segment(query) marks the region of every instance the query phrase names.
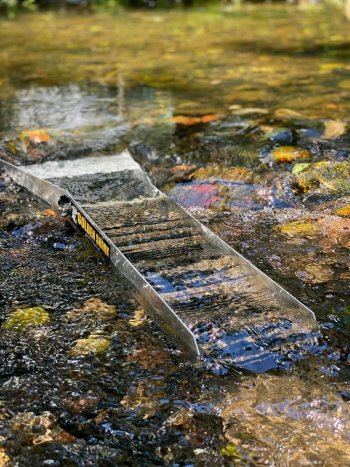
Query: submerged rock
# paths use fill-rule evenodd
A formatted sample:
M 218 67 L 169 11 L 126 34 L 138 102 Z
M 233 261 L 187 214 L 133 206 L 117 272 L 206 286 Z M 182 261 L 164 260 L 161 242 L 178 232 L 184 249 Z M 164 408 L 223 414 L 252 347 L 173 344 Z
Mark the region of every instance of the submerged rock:
M 113 305 L 109 305 L 105 303 L 100 299 L 96 297 L 93 297 L 86 301 L 79 307 L 67 312 L 65 316 L 67 320 L 78 320 L 82 317 L 87 317 L 89 316 L 97 318 L 101 321 L 108 321 L 114 319 L 116 316 L 116 307 Z
M 18 330 L 23 331 L 32 326 L 37 326 L 42 325 L 48 323 L 50 319 L 48 312 L 46 312 L 44 308 L 38 306 L 30 308 L 19 309 L 13 312 L 3 326 L 4 329 L 11 330 Z
M 340 162 L 336 161 L 320 161 L 313 164 L 297 164 L 292 170 L 294 177 L 293 183 L 297 190 L 304 193 L 313 190 L 318 190 L 318 192 L 343 193 L 350 192 L 350 163 L 347 161 Z
M 86 356 L 90 354 L 101 354 L 106 353 L 110 345 L 110 340 L 101 336 L 95 334 L 91 334 L 88 338 L 82 339 L 78 339 L 73 349 L 69 352 L 71 356 L 79 357 L 80 356 Z
M 350 205 L 347 205 L 343 207 L 336 210 L 335 213 L 337 215 L 343 217 L 350 217 Z
M 312 158 L 311 154 L 309 150 L 300 147 L 292 146 L 283 146 L 276 148 L 271 151 L 271 156 L 274 162 L 281 163 L 289 163 L 300 160 L 308 160 Z
M 317 226 L 307 221 L 300 220 L 296 220 L 289 223 L 283 224 L 278 225 L 274 227 L 274 230 L 286 235 L 293 237 L 299 237 L 297 236 L 303 237 L 314 236 L 318 231 Z

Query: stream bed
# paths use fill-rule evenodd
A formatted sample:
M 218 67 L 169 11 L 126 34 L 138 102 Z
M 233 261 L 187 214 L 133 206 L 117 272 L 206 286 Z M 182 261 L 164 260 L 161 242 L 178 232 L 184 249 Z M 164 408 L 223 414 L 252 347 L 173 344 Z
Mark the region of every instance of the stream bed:
M 0 173 L 0 465 L 95 466 L 131 465 L 208 466 L 216 465 L 339 466 L 350 465 L 350 335 L 350 64 L 350 28 L 339 12 L 315 6 L 304 10 L 289 6 L 260 5 L 209 11 L 169 11 L 109 13 L 39 12 L 0 22 L 0 157 L 14 163 L 28 165 L 47 161 L 113 154 L 128 149 L 158 187 L 314 311 L 321 329 L 321 338 L 309 344 L 292 343 L 285 352 L 285 367 L 258 374 L 232 368 L 225 375 L 203 362 L 189 364 L 136 303 L 122 278 L 113 273 L 85 239 L 72 230 L 52 209 L 13 183 L 5 173 Z M 211 343 L 221 338 L 214 319 L 205 332 Z

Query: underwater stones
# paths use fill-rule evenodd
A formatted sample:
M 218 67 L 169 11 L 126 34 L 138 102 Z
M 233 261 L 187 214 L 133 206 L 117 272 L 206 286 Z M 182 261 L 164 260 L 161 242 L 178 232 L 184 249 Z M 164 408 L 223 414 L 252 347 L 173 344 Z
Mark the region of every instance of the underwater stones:
M 312 283 L 319 284 L 326 282 L 327 282 L 332 279 L 333 275 L 333 272 L 331 268 L 326 265 L 322 263 L 310 263 L 312 264 L 308 264 L 305 268 L 305 272 L 307 273 L 306 280 Z
M 48 323 L 50 319 L 48 312 L 46 312 L 44 308 L 38 306 L 30 308 L 19 309 L 11 313 L 10 317 L 7 320 L 2 327 L 8 330 L 14 330 L 25 331 L 28 327 L 37 326 L 43 325 Z
M 320 242 L 324 250 L 330 250 L 336 246 L 339 246 L 345 248 L 350 248 L 350 219 L 344 217 L 340 217 L 336 216 L 327 215 L 318 219 L 317 223 L 322 232 L 323 238 Z
M 10 467 L 11 463 L 11 459 L 10 458 L 6 453 L 5 449 L 4 448 L 0 448 L 0 467 Z
M 129 320 L 129 324 L 134 327 L 138 327 L 144 325 L 147 319 L 145 312 L 143 308 L 137 308 L 134 313 L 134 317 L 133 318 Z
M 215 164 L 209 165 L 199 168 L 192 173 L 189 178 L 193 180 L 203 180 L 208 179 L 213 177 L 219 179 L 230 181 L 241 181 L 250 182 L 252 179 L 252 172 L 247 169 L 248 168 L 238 166 L 234 167 L 223 167 Z
M 180 115 L 172 117 L 171 120 L 174 123 L 178 125 L 185 126 L 189 126 L 203 124 L 208 123 L 222 119 L 222 115 L 214 114 L 210 114 L 200 117 L 196 117 L 186 116 Z
M 44 412 L 40 415 L 36 415 L 32 412 L 24 412 L 16 415 L 11 421 L 11 430 L 16 433 L 20 434 L 24 442 L 30 443 L 34 442 L 36 437 L 49 434 L 47 433 L 51 429 L 55 422 L 55 417 L 52 413 L 48 412 Z
M 97 397 L 90 394 L 87 394 L 85 397 L 77 399 L 73 399 L 71 398 L 63 400 L 63 404 L 73 415 L 77 415 L 87 410 L 94 408 L 98 403 L 100 399 Z
M 300 160 L 307 160 L 311 159 L 311 154 L 309 150 L 300 147 L 292 146 L 281 146 L 272 150 L 270 154 L 274 161 L 280 164 L 283 163 L 289 163 Z
M 324 123 L 324 132 L 322 136 L 325 139 L 336 139 L 338 138 L 344 134 L 347 128 L 347 124 L 344 122 L 340 120 L 326 120 Z
M 279 108 L 281 109 L 276 109 L 274 112 L 274 116 L 279 119 L 283 119 L 287 120 L 291 119 L 297 119 L 302 117 L 302 115 L 300 113 L 290 109 L 286 108 Z
M 161 400 L 165 395 L 160 382 L 157 383 L 148 381 L 141 381 L 134 385 L 130 386 L 127 393 L 120 402 L 125 409 L 130 409 L 138 413 L 144 420 L 154 416 L 160 408 L 161 404 Z
M 345 206 L 341 208 L 340 208 L 335 211 L 335 214 L 342 217 L 350 217 L 350 204 Z
M 293 133 L 291 129 L 287 128 L 278 128 L 268 132 L 265 136 L 266 138 L 274 143 L 279 144 L 292 144 L 294 139 Z
M 274 227 L 274 230 L 288 236 L 293 237 L 306 237 L 313 236 L 317 234 L 318 230 L 317 226 L 309 222 L 302 220 L 297 220 L 289 223 L 283 224 L 278 225 Z
M 102 336 L 96 334 L 92 334 L 87 338 L 77 340 L 74 347 L 70 350 L 69 354 L 74 357 L 86 356 L 93 354 L 105 354 L 110 346 L 110 340 Z
M 173 167 L 169 169 L 169 173 L 170 175 L 167 181 L 169 183 L 174 182 L 176 183 L 180 181 L 187 180 L 190 176 L 197 166 L 194 164 L 184 165 L 186 164 L 181 164 Z
M 100 299 L 95 297 L 89 299 L 85 302 L 79 307 L 67 312 L 65 316 L 67 320 L 74 320 L 79 319 L 83 316 L 92 316 L 97 318 L 101 321 L 107 321 L 111 320 L 115 318 L 117 313 L 115 305 L 109 305 L 105 303 Z
M 128 355 L 128 361 L 135 363 L 142 369 L 154 369 L 158 368 L 162 366 L 172 367 L 172 363 L 170 360 L 169 354 L 159 347 L 152 347 L 154 346 L 148 348 L 148 352 L 146 354 L 143 347 L 135 350 L 132 354 Z
M 189 424 L 192 420 L 194 416 L 194 412 L 185 408 L 181 408 L 179 411 L 172 415 L 167 419 L 165 423 L 167 426 L 174 427 L 185 427 L 189 425 Z
M 25 446 L 45 444 L 54 441 L 65 444 L 74 442 L 75 438 L 71 435 L 63 430 L 57 423 L 56 418 L 51 412 L 45 411 L 38 415 L 37 415 L 32 412 L 24 412 L 16 414 L 10 422 L 10 427 L 13 437 L 17 443 Z M 1 456 L 0 459 L 0 466 L 2 466 L 1 461 Z

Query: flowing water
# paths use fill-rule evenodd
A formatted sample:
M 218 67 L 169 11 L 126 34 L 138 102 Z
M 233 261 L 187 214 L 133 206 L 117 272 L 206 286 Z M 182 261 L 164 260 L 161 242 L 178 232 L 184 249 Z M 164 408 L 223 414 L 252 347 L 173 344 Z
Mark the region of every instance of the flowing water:
M 349 295 L 350 200 L 349 121 L 350 99 L 350 29 L 338 11 L 314 7 L 305 11 L 293 7 L 259 6 L 208 12 L 139 12 L 112 14 L 36 13 L 0 23 L 0 136 L 1 156 L 15 163 L 28 164 L 90 156 L 99 157 L 128 148 L 157 185 L 314 311 L 323 335 L 305 342 L 272 342 L 281 351 L 283 366 L 260 375 L 233 368 L 226 374 L 204 363 L 188 365 L 137 305 L 122 278 L 112 274 L 102 258 L 45 205 L 14 185 L 4 173 L 0 179 L 0 323 L 0 464 L 39 465 L 342 465 L 350 464 L 349 361 L 350 300 Z M 184 282 L 196 286 L 212 284 L 207 271 L 206 258 L 196 257 L 196 272 L 185 278 L 181 268 L 162 272 L 177 289 L 176 300 L 180 313 L 188 314 L 195 298 L 187 295 L 178 301 Z M 191 322 L 203 344 L 217 351 L 225 344 L 222 327 L 230 326 L 221 315 L 228 302 L 222 289 L 210 323 Z M 170 301 L 174 291 L 149 268 L 142 272 Z M 234 265 L 214 255 L 210 259 L 225 279 L 235 276 Z M 147 221 L 162 212 L 147 212 L 147 206 L 136 206 Z M 239 357 L 241 335 L 230 353 Z M 126 179 L 130 191 L 141 188 Z M 245 306 L 244 313 L 254 312 L 251 306 Z M 140 240 L 135 229 L 133 245 Z

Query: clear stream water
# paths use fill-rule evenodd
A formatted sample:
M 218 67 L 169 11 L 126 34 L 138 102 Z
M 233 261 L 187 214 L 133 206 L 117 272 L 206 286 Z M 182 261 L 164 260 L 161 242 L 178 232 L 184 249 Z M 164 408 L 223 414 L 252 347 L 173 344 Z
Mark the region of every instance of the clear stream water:
M 350 198 L 349 178 L 350 30 L 338 11 L 274 6 L 248 7 L 237 10 L 189 12 L 139 12 L 112 14 L 36 13 L 0 22 L 0 142 L 2 157 L 20 164 L 108 154 L 128 148 L 157 185 L 312 309 L 321 325 L 322 338 L 310 344 L 295 343 L 286 351 L 287 368 L 258 375 L 243 371 L 220 376 L 203 362 L 189 366 L 137 305 L 120 277 L 113 275 L 88 244 L 42 204 L 17 187 L 2 173 L 0 179 L 0 464 L 29 465 L 306 465 L 346 465 L 350 464 L 349 361 L 350 300 L 349 296 Z M 289 153 L 285 146 L 299 147 L 299 157 L 282 162 L 277 155 Z M 215 321 L 206 331 L 211 342 L 221 339 Z

